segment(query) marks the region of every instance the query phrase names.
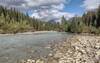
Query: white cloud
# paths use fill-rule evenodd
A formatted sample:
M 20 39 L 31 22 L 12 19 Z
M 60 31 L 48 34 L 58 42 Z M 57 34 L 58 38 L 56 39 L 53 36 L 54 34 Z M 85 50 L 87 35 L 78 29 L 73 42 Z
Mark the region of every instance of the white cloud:
M 56 5 L 51 5 L 51 7 L 56 9 L 61 10 L 65 7 L 64 4 L 60 3 L 62 4 Z
M 8 7 L 12 7 L 25 8 L 33 8 L 43 6 L 47 6 L 54 5 L 59 5 L 59 3 L 61 7 L 64 3 L 65 4 L 69 2 L 69 0 L 0 0 L 0 5 L 7 6 Z M 56 6 L 54 6 L 54 7 L 55 7 Z
M 37 11 L 39 12 L 33 12 L 33 15 L 32 13 L 31 17 L 35 16 L 34 17 L 43 19 L 44 20 L 51 20 L 60 21 L 60 18 L 63 16 L 65 16 L 66 19 L 68 19 L 75 16 L 75 14 L 74 13 L 70 13 L 57 10 L 53 9 L 48 9 L 50 10 L 45 9 L 47 10 Z
M 30 6 L 38 6 L 43 5 L 47 5 L 50 4 L 48 5 L 52 4 L 56 4 L 63 3 L 67 3 L 69 1 L 67 0 L 24 0 L 27 1 L 27 5 Z
M 0 0 L 0 5 L 7 6 L 5 7 L 9 8 L 13 7 L 19 10 L 24 12 L 29 11 L 33 12 L 31 16 L 31 17 L 35 16 L 34 17 L 46 20 L 54 20 L 52 19 L 57 20 L 58 20 L 64 15 L 65 15 L 67 19 L 74 16 L 74 14 L 66 12 L 63 12 L 63 10 L 65 6 L 65 4 L 68 4 L 70 0 Z
M 98 7 L 100 4 L 100 0 L 84 0 L 83 3 L 83 5 L 81 6 L 85 7 L 86 10 L 89 10 L 98 8 Z

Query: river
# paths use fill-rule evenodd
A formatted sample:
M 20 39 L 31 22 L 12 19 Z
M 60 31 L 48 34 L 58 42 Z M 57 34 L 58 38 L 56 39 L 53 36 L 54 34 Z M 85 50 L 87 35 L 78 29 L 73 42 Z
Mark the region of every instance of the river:
M 55 42 L 60 42 L 64 40 L 64 38 L 66 38 L 70 36 L 70 34 L 58 32 L 47 32 L 43 33 L 39 33 L 27 34 L 22 34 L 8 35 L 0 35 L 0 63 L 17 63 L 19 60 L 24 59 L 35 57 L 43 56 L 47 55 L 50 51 L 48 50 L 51 50 L 47 47 L 46 46 L 50 44 L 48 43 Z

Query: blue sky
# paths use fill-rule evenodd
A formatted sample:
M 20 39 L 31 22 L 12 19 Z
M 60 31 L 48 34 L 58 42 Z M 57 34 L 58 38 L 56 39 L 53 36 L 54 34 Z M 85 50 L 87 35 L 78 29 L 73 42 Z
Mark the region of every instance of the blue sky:
M 67 5 L 66 3 L 64 10 L 65 12 L 74 13 L 78 15 L 82 15 L 85 11 L 84 7 L 81 7 L 82 3 L 83 5 L 83 0 L 71 0 Z
M 100 4 L 100 0 L 0 0 L 0 5 L 5 6 L 8 8 L 15 8 L 20 11 L 24 13 L 28 12 L 30 16 L 31 17 L 40 18 L 38 19 L 47 20 L 51 20 L 55 19 L 56 21 L 60 21 L 61 17 L 64 15 L 66 19 L 68 19 L 75 16 L 76 15 L 80 16 L 85 12 L 89 10 L 96 9 Z

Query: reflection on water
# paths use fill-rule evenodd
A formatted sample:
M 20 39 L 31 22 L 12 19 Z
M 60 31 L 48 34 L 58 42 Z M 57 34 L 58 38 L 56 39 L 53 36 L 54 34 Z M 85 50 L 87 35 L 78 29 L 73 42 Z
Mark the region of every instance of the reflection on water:
M 1 35 L 0 38 L 0 63 L 17 63 L 18 60 L 25 59 L 29 58 L 31 56 L 36 57 L 36 56 L 38 57 L 39 55 L 43 55 L 43 56 L 49 53 L 49 51 L 47 50 L 50 50 L 44 47 L 47 46 L 49 42 L 55 42 L 53 41 L 60 42 L 62 39 L 63 41 L 63 38 L 70 36 L 65 33 L 53 32 L 47 32 L 49 33 L 37 34 L 31 34 L 27 35 L 29 34 L 25 35 L 24 34 L 22 35 L 17 34 L 19 35 Z

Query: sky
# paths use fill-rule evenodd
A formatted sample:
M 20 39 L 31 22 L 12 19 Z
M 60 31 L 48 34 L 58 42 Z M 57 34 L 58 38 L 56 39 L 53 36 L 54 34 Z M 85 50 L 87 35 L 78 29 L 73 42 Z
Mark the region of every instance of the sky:
M 21 12 L 26 13 L 26 12 L 31 16 L 29 17 L 33 17 L 38 18 L 44 20 L 48 20 L 46 21 L 51 20 L 60 21 L 61 17 L 64 16 L 65 16 L 66 20 L 67 19 L 74 17 L 76 15 L 80 16 L 85 12 L 89 10 L 92 10 L 97 8 L 100 4 L 100 0 L 0 0 L 0 5 L 4 6 L 8 8 L 15 8 Z

